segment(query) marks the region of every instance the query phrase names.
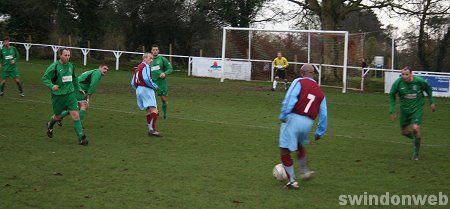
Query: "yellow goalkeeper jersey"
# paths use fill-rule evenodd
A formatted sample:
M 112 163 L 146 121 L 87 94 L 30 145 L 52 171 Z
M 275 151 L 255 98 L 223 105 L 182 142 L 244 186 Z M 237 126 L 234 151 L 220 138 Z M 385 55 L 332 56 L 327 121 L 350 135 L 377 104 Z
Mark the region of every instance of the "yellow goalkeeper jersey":
M 288 66 L 289 65 L 287 59 L 285 57 L 281 57 L 281 59 L 280 59 L 277 57 L 276 57 L 273 62 L 273 64 L 275 68 L 279 68 L 286 69 Z

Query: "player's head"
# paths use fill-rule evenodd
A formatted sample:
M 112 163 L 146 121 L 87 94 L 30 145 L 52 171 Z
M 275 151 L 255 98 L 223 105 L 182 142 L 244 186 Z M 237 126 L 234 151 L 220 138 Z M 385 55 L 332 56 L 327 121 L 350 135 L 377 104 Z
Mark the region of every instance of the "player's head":
M 99 69 L 102 75 L 106 75 L 106 74 L 108 70 L 108 66 L 105 64 L 101 64 L 99 67 Z
M 151 52 L 153 56 L 158 56 L 159 54 L 159 46 L 157 44 L 153 44 L 155 45 L 152 45 Z
M 7 47 L 11 46 L 10 45 L 10 38 L 6 36 L 6 37 L 3 38 L 3 44 Z
M 411 82 L 413 79 L 413 71 L 410 66 L 406 66 L 402 69 L 401 73 L 402 79 L 406 82 Z
M 147 64 L 151 64 L 153 57 L 154 56 L 150 53 L 144 53 L 142 59 L 143 57 L 143 62 L 145 62 Z
M 277 57 L 281 59 L 282 57 L 282 52 L 280 51 L 277 52 Z
M 299 73 L 301 77 L 308 77 L 312 78 L 314 74 L 314 68 L 313 66 L 309 64 L 307 64 L 303 65 L 300 69 L 300 72 Z
M 70 59 L 71 53 L 70 49 L 66 48 L 61 48 L 59 51 L 59 55 L 61 63 L 64 64 L 68 63 Z

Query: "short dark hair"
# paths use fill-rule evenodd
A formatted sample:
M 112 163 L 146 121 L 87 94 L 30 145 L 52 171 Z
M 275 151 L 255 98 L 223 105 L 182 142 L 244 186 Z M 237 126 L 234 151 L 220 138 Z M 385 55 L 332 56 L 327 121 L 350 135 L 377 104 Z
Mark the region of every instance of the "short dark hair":
M 71 50 L 68 48 L 62 47 L 64 48 L 60 48 L 59 51 L 59 53 L 57 54 L 62 55 L 63 51 L 65 51 L 65 50 L 70 52 Z
M 407 70 L 411 72 L 409 73 L 413 73 L 413 71 L 411 67 L 410 66 L 406 66 L 401 70 Z
M 99 68 L 106 66 L 107 68 L 108 65 L 104 63 L 103 63 L 99 65 Z
M 159 49 L 159 45 L 158 44 L 154 44 L 153 43 L 152 48 L 155 47 Z
M 3 41 L 10 41 L 10 37 L 6 36 L 3 38 Z

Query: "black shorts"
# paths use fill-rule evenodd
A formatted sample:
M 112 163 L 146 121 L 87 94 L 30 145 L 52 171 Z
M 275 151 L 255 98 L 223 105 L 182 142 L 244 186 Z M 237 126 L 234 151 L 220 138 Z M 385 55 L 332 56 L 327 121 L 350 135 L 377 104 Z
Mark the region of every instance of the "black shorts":
M 284 70 L 275 69 L 275 77 L 279 77 L 281 79 L 286 79 L 286 70 L 282 69 Z

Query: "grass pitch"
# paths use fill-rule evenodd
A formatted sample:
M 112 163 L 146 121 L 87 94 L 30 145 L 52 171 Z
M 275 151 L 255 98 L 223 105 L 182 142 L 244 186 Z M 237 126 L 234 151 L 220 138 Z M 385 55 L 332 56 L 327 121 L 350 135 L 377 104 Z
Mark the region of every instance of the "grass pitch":
M 277 119 L 284 94 L 280 91 L 271 93 L 269 83 L 229 81 L 220 84 L 218 80 L 186 77 L 184 73 L 176 73 L 169 77 L 169 119 L 158 121 L 159 130 L 164 134 L 164 138 L 151 138 L 146 135 L 145 113 L 137 109 L 134 92 L 128 87 L 132 72 L 111 70 L 101 81 L 86 117 L 85 125 L 90 142 L 89 147 L 78 146 L 70 117 L 65 119 L 63 127 L 55 126 L 54 139 L 46 137 L 46 123 L 51 115 L 50 92 L 39 80 L 50 61 L 34 61 L 29 63 L 19 62 L 26 97 L 20 98 L 14 83 L 9 80 L 5 96 L 0 98 L 0 153 L 2 161 L 0 165 L 0 208 L 346 208 L 339 205 L 339 195 L 357 194 L 427 194 L 450 193 L 450 100 L 437 98 L 437 112 L 432 113 L 425 106 L 423 130 L 423 142 L 420 161 L 411 161 L 412 143 L 400 134 L 399 122 L 390 122 L 388 112 L 388 95 L 380 93 L 367 93 L 351 92 L 346 95 L 335 89 L 324 89 L 327 95 L 329 112 L 329 127 L 324 139 L 308 146 L 310 166 L 316 173 L 316 178 L 307 182 L 300 181 L 301 189 L 297 191 L 288 191 L 283 188 L 284 183 L 274 180 L 271 174 L 273 166 L 279 162 L 278 134 L 279 123 Z M 381 208 L 407 208 L 412 206 L 385 206 Z M 84 70 L 95 68 L 78 67 L 77 76 Z M 348 208 L 373 208 L 374 206 L 348 206 Z

